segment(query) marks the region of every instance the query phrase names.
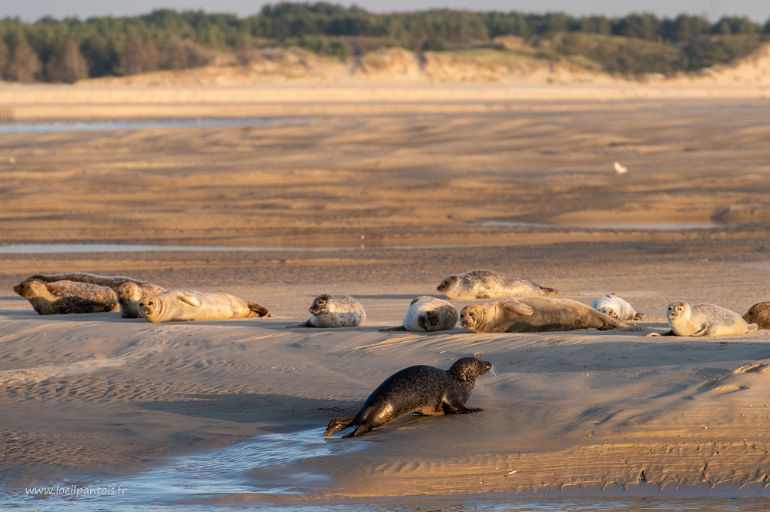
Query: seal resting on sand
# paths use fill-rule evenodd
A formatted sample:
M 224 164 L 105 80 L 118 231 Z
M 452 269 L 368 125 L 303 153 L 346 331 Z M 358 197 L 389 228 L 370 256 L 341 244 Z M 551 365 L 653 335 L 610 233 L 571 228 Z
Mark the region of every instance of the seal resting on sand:
M 770 329 L 770 302 L 761 302 L 763 303 L 758 303 L 752 306 L 742 318 L 748 323 L 756 323 L 760 329 Z
M 642 320 L 642 315 L 636 312 L 629 302 L 618 296 L 614 293 L 610 293 L 602 296 L 596 299 L 592 302 L 591 307 L 620 321 L 637 321 Z
M 226 293 L 208 293 L 191 290 L 171 290 L 157 296 L 148 298 L 139 304 L 142 315 L 150 322 L 222 320 L 230 319 L 269 316 L 268 309 L 260 304 L 249 302 Z
M 108 287 L 85 283 L 62 280 L 49 283 L 30 278 L 13 287 L 14 292 L 27 299 L 37 313 L 42 315 L 53 314 L 78 314 L 116 311 L 118 306 L 117 297 L 114 291 Z
M 509 277 L 498 272 L 486 270 L 474 270 L 461 274 L 454 274 L 447 277 L 437 286 L 437 290 L 445 294 L 451 299 L 475 299 L 496 298 L 518 296 L 533 296 L 558 294 L 555 289 L 543 287 L 529 279 Z
M 697 304 L 691 305 L 684 301 L 674 301 L 667 306 L 667 315 L 671 330 L 661 334 L 655 333 L 651 336 L 683 336 L 690 337 L 713 336 L 724 336 L 750 333 L 757 330 L 758 326 L 754 323 L 748 324 L 739 314 L 717 305 L 709 304 Z
M 130 281 L 124 283 L 118 287 L 117 294 L 122 318 L 138 318 L 142 317 L 141 307 L 139 307 L 140 303 L 167 291 L 166 289 L 158 285 L 148 283 L 140 285 Z
M 117 292 L 119 287 L 126 282 L 131 282 L 140 285 L 146 284 L 144 282 L 130 277 L 120 276 L 105 276 L 88 273 L 79 273 L 40 274 L 33 275 L 28 279 L 34 279 L 45 282 L 52 282 L 64 280 L 106 286 Z
M 464 405 L 469 398 L 477 378 L 491 369 L 492 363 L 472 357 L 458 359 L 447 371 L 434 367 L 422 365 L 408 367 L 399 371 L 388 378 L 371 393 L 355 417 L 338 417 L 330 420 L 323 436 L 330 436 L 351 426 L 358 427 L 344 438 L 357 437 L 402 416 L 413 413 L 432 416 L 478 412 L 480 408 L 468 408 Z
M 458 318 L 457 308 L 450 302 L 430 296 L 421 296 L 412 300 L 402 322 L 402 326 L 393 328 L 381 329 L 387 331 L 404 331 L 427 332 L 452 329 L 456 325 Z
M 311 316 L 303 326 L 310 327 L 327 328 L 350 327 L 364 326 L 366 319 L 366 314 L 364 309 L 360 302 L 349 296 L 322 294 L 315 298 L 309 309 Z
M 465 306 L 461 313 L 461 322 L 463 327 L 476 332 L 532 332 L 561 331 L 593 328 L 604 330 L 617 328 L 636 330 L 634 326 L 619 321 L 584 304 L 570 299 L 539 297 L 520 297 L 502 299 L 488 303 Z

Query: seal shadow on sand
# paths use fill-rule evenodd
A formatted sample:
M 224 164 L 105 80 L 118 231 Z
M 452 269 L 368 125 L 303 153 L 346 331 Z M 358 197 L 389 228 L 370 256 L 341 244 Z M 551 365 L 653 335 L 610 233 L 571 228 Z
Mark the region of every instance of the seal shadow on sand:
M 75 321 L 114 323 L 140 320 L 144 321 L 144 319 L 130 319 L 122 318 L 119 312 L 92 313 L 70 314 L 62 314 L 40 315 L 31 309 L 29 310 L 0 310 L 0 315 L 14 320 L 18 320 L 54 322 L 77 322 Z

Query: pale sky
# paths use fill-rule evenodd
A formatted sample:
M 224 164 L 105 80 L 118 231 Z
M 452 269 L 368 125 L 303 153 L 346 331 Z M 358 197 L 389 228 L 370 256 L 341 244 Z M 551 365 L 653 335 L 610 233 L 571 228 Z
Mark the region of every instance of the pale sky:
M 770 16 L 770 0 L 648 0 L 643 2 L 627 0 L 527 0 L 515 1 L 493 0 L 361 0 L 334 2 L 346 5 L 355 4 L 370 10 L 379 12 L 413 10 L 440 7 L 477 10 L 494 10 L 532 12 L 561 11 L 576 15 L 599 14 L 610 16 L 620 16 L 633 12 L 647 11 L 662 16 L 673 17 L 682 12 L 704 15 L 713 20 L 723 15 L 744 15 L 759 21 L 766 21 Z M 246 16 L 256 14 L 264 4 L 277 2 L 254 0 L 122 0 L 118 1 L 102 0 L 0 0 L 0 17 L 20 17 L 26 21 L 33 21 L 47 15 L 59 18 L 70 16 L 85 18 L 90 16 L 143 14 L 159 8 L 169 8 L 179 10 L 201 9 L 210 12 L 224 12 Z

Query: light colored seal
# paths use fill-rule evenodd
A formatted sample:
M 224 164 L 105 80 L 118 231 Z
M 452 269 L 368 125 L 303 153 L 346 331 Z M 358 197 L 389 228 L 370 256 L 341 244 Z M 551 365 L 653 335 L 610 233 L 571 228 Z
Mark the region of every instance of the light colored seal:
M 305 326 L 323 328 L 352 327 L 364 326 L 366 319 L 366 314 L 364 309 L 360 302 L 349 296 L 322 294 L 315 298 L 309 309 L 312 316 L 306 321 Z
M 405 331 L 428 332 L 453 329 L 456 324 L 458 319 L 457 308 L 450 302 L 430 296 L 421 296 L 412 300 L 402 322 L 402 326 L 381 330 L 396 331 Z
M 141 285 L 145 282 L 130 277 L 120 276 L 105 276 L 88 273 L 75 273 L 41 274 L 32 275 L 29 279 L 34 279 L 45 282 L 52 282 L 64 280 L 106 286 L 117 292 L 119 287 L 126 282 L 131 282 Z
M 601 330 L 606 330 L 615 328 L 636 330 L 634 326 L 619 321 L 584 304 L 570 299 L 542 297 L 519 297 L 501 299 L 493 302 L 466 306 L 461 313 L 462 326 L 476 332 L 534 332 L 559 331 L 594 328 Z
M 592 302 L 591 307 L 620 321 L 637 321 L 642 320 L 642 315 L 636 312 L 629 302 L 618 296 L 614 293 L 610 293 L 602 296 L 596 299 Z
M 27 299 L 37 313 L 42 315 L 53 314 L 75 314 L 106 312 L 116 311 L 118 306 L 117 297 L 114 291 L 108 287 L 85 283 L 64 280 L 48 283 L 35 279 L 30 278 L 13 287 L 14 292 Z
M 269 316 L 268 309 L 259 304 L 246 301 L 226 293 L 208 293 L 191 290 L 171 290 L 151 298 L 138 304 L 142 314 L 149 322 L 223 320 L 230 319 Z
M 133 282 L 125 282 L 119 286 L 117 291 L 118 301 L 120 305 L 121 315 L 124 318 L 138 318 L 142 317 L 141 307 L 140 309 L 139 304 L 165 292 L 166 289 L 158 285 L 148 283 L 140 285 Z
M 736 335 L 756 331 L 759 327 L 754 323 L 748 324 L 739 314 L 717 305 L 709 304 L 697 304 L 691 305 L 684 301 L 674 301 L 667 306 L 667 315 L 671 330 L 661 335 L 695 337 Z
M 438 291 L 446 294 L 448 298 L 464 300 L 521 296 L 529 296 L 552 295 L 558 293 L 555 289 L 543 287 L 529 279 L 509 277 L 498 272 L 486 270 L 474 270 L 461 274 L 454 274 L 447 277 L 436 287 Z
M 490 370 L 493 365 L 489 362 L 470 357 L 457 360 L 448 370 L 422 365 L 405 368 L 392 375 L 376 388 L 367 399 L 355 417 L 338 417 L 330 420 L 323 436 L 330 436 L 351 426 L 358 427 L 344 438 L 357 437 L 404 415 L 415 413 L 428 416 L 438 416 L 448 414 L 462 414 L 478 412 L 483 409 L 465 407 L 478 377 Z
M 760 329 L 770 329 L 770 302 L 764 302 L 753 305 L 742 318 L 748 323 L 756 323 Z

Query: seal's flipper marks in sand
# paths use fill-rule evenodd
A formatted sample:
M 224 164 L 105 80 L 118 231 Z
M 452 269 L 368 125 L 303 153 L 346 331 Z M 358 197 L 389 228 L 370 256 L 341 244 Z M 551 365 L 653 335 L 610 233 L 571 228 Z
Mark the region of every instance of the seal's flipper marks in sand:
M 251 302 L 247 303 L 249 309 L 253 312 L 259 317 L 271 317 L 268 308 L 257 303 Z

